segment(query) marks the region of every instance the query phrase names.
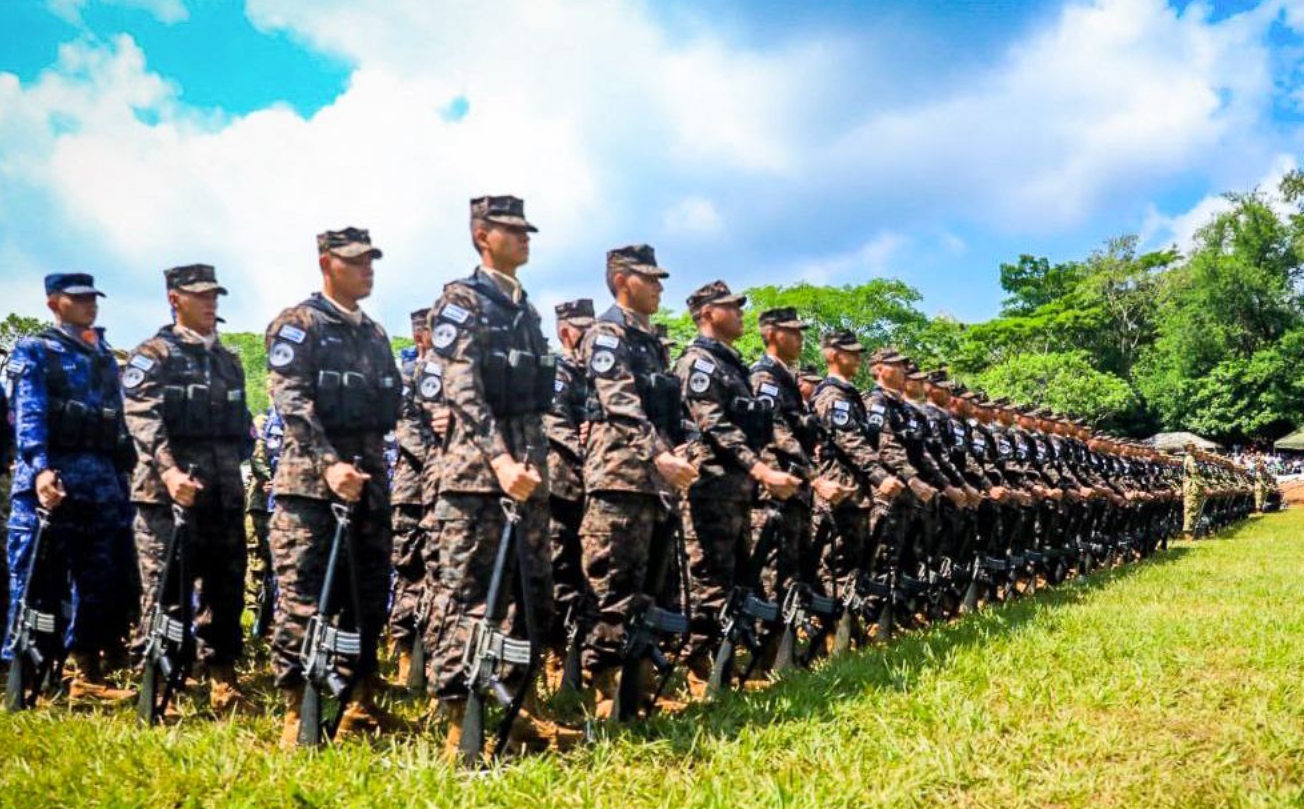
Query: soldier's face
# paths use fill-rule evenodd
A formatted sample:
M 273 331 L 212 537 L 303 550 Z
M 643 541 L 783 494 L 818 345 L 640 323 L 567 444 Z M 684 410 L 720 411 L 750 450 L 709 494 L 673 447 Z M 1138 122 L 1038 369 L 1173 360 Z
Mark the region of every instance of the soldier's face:
M 176 314 L 179 324 L 203 334 L 209 334 L 215 329 L 218 309 L 218 292 L 214 290 L 200 293 L 194 293 L 177 290 L 173 290 L 168 293 L 169 300 Z
M 88 328 L 94 324 L 98 314 L 98 296 L 93 294 L 77 295 L 56 294 L 48 297 L 47 306 L 58 318 L 58 322 L 82 328 Z
M 813 395 L 816 385 L 816 384 L 805 379 L 801 379 L 798 384 L 800 393 L 804 401 L 809 401 Z
M 826 357 L 830 370 L 847 380 L 853 379 L 859 372 L 862 366 L 863 353 L 844 351 L 834 349 L 826 350 Z
M 803 333 L 801 329 L 775 328 L 771 332 L 770 342 L 775 348 L 780 359 L 790 364 L 800 358 L 803 344 Z
M 623 275 L 628 292 L 628 301 L 631 308 L 640 314 L 647 315 L 655 314 L 659 309 L 663 286 L 660 278 L 654 276 L 637 273 L 631 273 Z
M 428 352 L 431 348 L 431 335 L 429 330 L 423 328 L 414 330 L 413 335 L 414 343 L 420 353 Z
M 355 301 L 364 299 L 371 294 L 374 284 L 373 258 L 371 254 L 350 258 L 345 258 L 329 253 L 325 258 L 323 269 L 330 278 L 332 288 L 337 295 L 341 295 Z
M 715 335 L 722 340 L 731 341 L 735 340 L 742 335 L 743 331 L 742 311 L 740 306 L 734 305 L 709 305 L 706 309 L 705 315 L 710 321 Z
M 484 237 L 481 243 L 493 262 L 494 268 L 503 271 L 512 270 L 529 262 L 530 233 L 524 229 L 501 225 L 494 225 L 484 230 Z

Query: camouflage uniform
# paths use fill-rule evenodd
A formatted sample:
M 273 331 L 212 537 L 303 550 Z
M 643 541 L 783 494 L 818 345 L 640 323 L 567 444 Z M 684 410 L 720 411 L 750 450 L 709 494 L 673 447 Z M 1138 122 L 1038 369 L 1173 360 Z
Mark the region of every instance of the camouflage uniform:
M 403 386 L 403 401 L 395 434 L 397 450 L 390 490 L 394 547 L 392 560 L 395 577 L 389 624 L 390 637 L 402 648 L 410 648 L 415 640 L 420 605 L 426 577 L 427 532 L 423 527 L 422 484 L 425 460 L 430 446 L 435 440 L 423 407 L 418 375 L 424 376 L 424 357 L 419 355 L 404 362 L 402 370 Z M 425 328 L 429 311 L 423 308 L 411 314 L 413 328 Z
M 751 506 L 755 493 L 750 471 L 761 460 L 757 452 L 772 436 L 771 413 L 753 398 L 748 369 L 735 349 L 715 339 L 700 336 L 686 349 L 675 365 L 686 407 L 702 438 L 691 449 L 700 476 L 688 490 L 684 522 L 693 594 L 692 635 L 689 646 L 690 664 L 698 668 L 720 638 L 719 617 L 747 557 L 751 528 Z M 694 315 L 705 305 L 742 305 L 746 298 L 732 294 L 723 282 L 717 281 L 700 288 L 688 300 Z
M 343 597 L 345 624 L 360 625 L 363 643 L 355 674 L 362 677 L 376 671 L 376 640 L 385 622 L 392 552 L 390 515 L 384 455 L 384 435 L 396 424 L 401 398 L 401 380 L 385 330 L 359 310 L 352 318 L 319 293 L 279 314 L 265 332 L 273 403 L 285 424 L 285 441 L 273 482 L 276 498 L 269 534 L 278 587 L 272 658 L 278 686 L 289 689 L 303 682 L 299 654 L 308 622 L 315 613 L 336 523 L 329 506 L 334 497 L 324 477 L 330 465 L 360 458 L 362 471 L 371 476 L 353 510 L 349 559 L 357 564 L 361 616 L 351 616 L 350 598 Z M 319 250 L 355 256 L 369 251 L 379 256 L 366 231 L 352 228 L 319 235 Z
M 464 700 L 467 688 L 463 667 L 464 646 L 473 623 L 484 615 L 494 561 L 506 518 L 500 501 L 504 496 L 490 462 L 505 453 L 536 470 L 543 479 L 526 502 L 515 504 L 520 518 L 516 539 L 524 544 L 533 616 L 539 631 L 545 631 L 552 621 L 552 589 L 548 527 L 547 446 L 541 416 L 552 401 L 555 366 L 542 333 L 538 314 L 515 279 L 477 267 L 468 277 L 448 283 L 431 310 L 431 340 L 443 370 L 444 397 L 452 418 L 441 463 L 432 539 L 438 550 L 438 561 L 428 564 L 430 578 L 439 578 L 426 638 L 430 654 L 429 677 L 434 694 L 444 700 Z M 525 229 L 522 201 L 513 197 L 490 197 L 472 201 L 472 217 Z M 511 619 L 514 636 L 526 637 L 525 612 L 517 602 Z M 508 365 L 511 356 L 517 357 L 517 368 Z
M 665 347 L 646 318 L 613 304 L 585 335 L 578 357 L 587 371 L 591 393 L 590 423 L 583 480 L 588 498 L 580 530 L 584 568 L 594 593 L 596 613 L 584 656 L 585 667 L 596 674 L 620 664 L 626 637 L 626 622 L 640 593 L 662 599 L 666 581 L 649 581 L 649 570 L 664 570 L 673 550 L 670 489 L 655 467 L 654 458 L 673 449 L 683 433 L 678 380 L 667 372 L 669 361 Z M 657 266 L 654 250 L 648 245 L 635 245 L 608 252 L 608 270 L 665 278 L 668 274 Z
M 1188 453 L 1183 460 L 1183 531 L 1189 534 L 1194 532 L 1204 507 L 1208 489 L 1208 482 L 1199 461 L 1193 453 Z
M 127 426 L 137 446 L 138 458 L 132 479 L 131 498 L 136 505 L 135 536 L 142 583 L 142 616 L 151 615 L 173 528 L 172 502 L 162 476 L 172 468 L 188 472 L 203 484 L 191 507 L 185 546 L 187 574 L 200 582 L 195 624 L 199 659 L 214 665 L 234 663 L 242 652 L 241 621 L 246 561 L 243 517 L 244 495 L 240 466 L 250 448 L 251 420 L 245 398 L 245 378 L 240 359 L 213 335 L 210 341 L 179 325 L 168 325 L 134 349 L 123 374 Z M 226 291 L 216 284 L 212 266 L 195 265 L 167 270 L 167 288 L 191 292 Z M 148 627 L 141 622 L 132 646 L 142 653 Z M 165 597 L 165 606 L 175 604 L 177 583 L 174 578 Z
M 549 642 L 556 651 L 563 654 L 566 640 L 565 618 L 574 610 L 588 609 L 589 589 L 582 567 L 582 550 L 579 531 L 584 509 L 584 487 L 583 476 L 584 448 L 580 440 L 580 426 L 586 420 L 585 411 L 588 395 L 587 377 L 575 357 L 563 355 L 558 360 L 552 405 L 543 417 L 548 443 L 548 462 L 550 493 L 550 530 L 555 612 Z M 558 322 L 565 322 L 583 331 L 590 327 L 594 318 L 592 300 L 583 299 L 558 305 L 555 310 Z
M 248 530 L 246 536 L 246 553 L 248 568 L 246 579 L 246 602 L 251 609 L 255 609 L 264 578 L 271 567 L 271 559 L 268 532 L 271 513 L 268 488 L 273 475 L 265 432 L 268 414 L 259 414 L 254 421 L 255 444 L 250 460 L 250 472 L 245 491 L 245 512 L 248 518 Z

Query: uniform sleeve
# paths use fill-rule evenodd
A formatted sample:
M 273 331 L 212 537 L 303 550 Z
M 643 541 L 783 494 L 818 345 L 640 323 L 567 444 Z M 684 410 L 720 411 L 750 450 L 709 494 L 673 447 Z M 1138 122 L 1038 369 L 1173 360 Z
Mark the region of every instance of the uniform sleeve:
M 163 373 L 168 353 L 167 346 L 160 340 L 148 340 L 136 348 L 124 369 L 124 413 L 128 429 L 140 454 L 151 459 L 161 475 L 177 466 L 163 415 L 165 379 Z
M 940 479 L 947 485 L 959 487 L 965 485 L 965 479 L 951 462 L 949 458 L 949 451 L 945 443 L 946 437 L 940 431 L 950 426 L 948 422 L 935 422 L 928 420 L 925 415 L 931 437 L 924 443 L 927 452 L 940 473 Z
M 408 378 L 400 409 L 400 416 L 395 428 L 395 435 L 399 451 L 409 456 L 409 461 L 419 467 L 423 464 L 427 451 L 429 430 L 422 410 L 411 387 L 413 379 Z
M 502 426 L 498 424 L 489 407 L 482 378 L 482 370 L 485 359 L 475 313 L 479 307 L 473 293 L 457 284 L 449 284 L 432 308 L 429 318 L 432 333 L 435 337 L 435 349 L 443 364 L 445 402 L 457 424 L 449 429 L 460 429 L 471 446 L 488 462 L 502 455 L 511 454 Z M 524 458 L 525 448 L 520 448 L 519 458 Z
M 727 383 L 722 379 L 718 365 L 710 372 L 694 368 L 694 363 L 701 361 L 690 354 L 680 359 L 676 372 L 680 379 L 684 399 L 691 418 L 699 429 L 703 441 L 707 442 L 723 457 L 731 458 L 741 469 L 750 471 L 760 460 L 757 454 L 748 446 L 745 434 L 728 416 L 725 399 L 729 395 Z M 703 390 L 693 390 L 703 385 L 694 381 L 704 375 L 707 383 Z
M 839 399 L 836 394 L 831 393 L 815 397 L 814 404 L 816 414 L 828 432 L 830 440 L 836 448 L 836 455 L 854 469 L 856 475 L 873 487 L 880 485 L 890 475 L 880 462 L 878 452 L 848 409 L 845 420 L 837 415 L 836 403 Z
M 865 402 L 870 411 L 870 417 L 879 416 L 881 425 L 878 440 L 878 450 L 879 460 L 883 467 L 891 474 L 906 482 L 920 475 L 920 471 L 911 463 L 905 447 L 896 436 L 888 422 L 887 415 L 890 406 L 879 393 L 872 393 Z M 874 412 L 877 407 L 878 413 Z
M 269 364 L 268 378 L 274 405 L 281 418 L 285 434 L 310 457 L 316 459 L 319 471 L 324 474 L 325 468 L 340 461 L 340 454 L 330 442 L 315 410 L 316 362 L 311 315 L 301 309 L 290 309 L 280 315 L 269 327 L 265 336 Z
M 579 424 L 572 421 L 572 414 L 567 401 L 571 394 L 571 389 L 575 381 L 574 376 L 576 372 L 570 363 L 558 363 L 552 403 L 542 416 L 546 437 L 553 448 L 576 459 L 582 458 L 583 448 L 580 439 Z
M 617 425 L 624 432 L 626 443 L 641 457 L 652 458 L 671 449 L 646 416 L 629 359 L 629 346 L 600 323 L 587 332 L 580 348 L 580 361 L 588 376 L 593 393 L 597 398 L 608 421 Z
M 37 473 L 49 468 L 47 407 L 47 392 L 45 382 L 44 361 L 58 361 L 49 357 L 36 340 L 27 339 L 20 342 L 15 350 L 9 366 L 10 372 L 14 377 L 13 397 L 16 449 L 18 455 Z

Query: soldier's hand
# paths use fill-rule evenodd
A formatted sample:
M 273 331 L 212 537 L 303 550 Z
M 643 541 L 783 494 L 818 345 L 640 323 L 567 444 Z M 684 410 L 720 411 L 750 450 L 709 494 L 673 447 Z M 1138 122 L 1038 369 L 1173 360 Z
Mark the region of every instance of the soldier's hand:
M 451 420 L 450 411 L 446 408 L 439 408 L 433 414 L 431 420 L 431 428 L 443 441 L 449 428 Z
M 758 462 L 751 470 L 751 476 L 763 485 L 772 496 L 780 500 L 786 500 L 794 494 L 801 483 L 800 478 L 773 468 L 763 463 Z
M 347 502 L 356 502 L 360 499 L 365 483 L 372 477 L 351 464 L 341 461 L 333 464 L 326 469 L 325 478 L 328 486 L 338 497 Z
M 937 493 L 937 489 L 916 477 L 911 479 L 908 483 L 910 490 L 924 503 L 930 503 Z
M 181 506 L 188 507 L 193 505 L 197 495 L 204 487 L 200 481 L 178 467 L 172 467 L 162 474 L 162 479 L 171 500 Z
M 906 486 L 900 479 L 894 476 L 889 476 L 878 486 L 877 491 L 885 498 L 889 500 L 893 499 L 899 495 L 905 490 Z
M 590 432 L 590 422 L 584 421 L 579 426 L 579 436 L 581 445 L 586 446 Z
M 492 459 L 491 466 L 503 491 L 513 499 L 522 502 L 526 501 L 542 482 L 541 476 L 534 470 L 526 464 L 518 462 L 508 454 L 503 454 Z
M 60 479 L 54 470 L 46 469 L 39 473 L 36 478 L 35 483 L 38 500 L 44 509 L 51 510 L 56 509 L 67 496 Z
M 698 477 L 697 469 L 684 458 L 672 452 L 662 452 L 653 459 L 659 474 L 671 485 L 681 490 L 686 490 Z
M 968 500 L 968 504 L 971 509 L 977 508 L 980 504 L 982 500 L 982 493 L 970 484 L 965 484 L 962 489 Z
M 947 486 L 943 489 L 943 493 L 952 504 L 957 508 L 964 508 L 967 502 L 967 498 L 964 492 L 956 486 Z
M 1005 502 L 1008 499 L 1009 491 L 1006 487 L 1000 486 L 993 486 L 988 493 L 992 499 L 999 503 Z
M 818 477 L 812 480 L 812 488 L 816 495 L 823 500 L 835 505 L 844 500 L 856 491 L 855 487 L 845 486 L 832 478 Z

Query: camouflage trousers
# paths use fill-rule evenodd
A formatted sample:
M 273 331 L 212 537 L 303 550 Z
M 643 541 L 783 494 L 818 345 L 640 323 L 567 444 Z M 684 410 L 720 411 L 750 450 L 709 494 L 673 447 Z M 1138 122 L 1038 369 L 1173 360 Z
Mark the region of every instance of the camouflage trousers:
M 566 642 L 566 620 L 573 610 L 588 610 L 592 602 L 592 592 L 584 571 L 582 546 L 580 532 L 585 510 L 583 502 L 550 497 L 550 528 L 554 613 L 548 640 L 549 646 L 560 653 L 564 653 Z
M 748 555 L 751 566 L 759 572 L 759 586 L 764 598 L 781 603 L 783 595 L 793 581 L 813 582 L 817 559 L 813 555 L 811 510 L 809 504 L 796 497 L 783 501 L 766 501 L 755 504 L 751 512 L 750 546 Z M 754 558 L 768 529 L 764 560 Z
M 1188 485 L 1183 487 L 1183 530 L 1188 533 L 1193 532 L 1206 503 L 1206 496 L 1204 490 L 1198 487 Z
M 270 526 L 269 539 L 278 587 L 272 644 L 273 666 L 278 687 L 289 688 L 302 683 L 300 653 L 309 620 L 316 614 L 336 524 L 329 501 L 287 495 L 278 497 Z M 365 500 L 353 509 L 347 555 L 342 553 L 334 588 L 334 603 L 340 606 L 341 625 L 360 628 L 362 639 L 360 658 L 348 668 L 357 676 L 369 674 L 377 669 L 377 640 L 385 623 L 392 550 L 389 508 L 368 505 Z M 360 614 L 355 616 L 350 594 L 350 565 L 356 565 Z
M 247 574 L 245 586 L 245 603 L 251 611 L 256 610 L 263 581 L 272 567 L 270 547 L 268 536 L 271 513 L 264 511 L 249 511 L 245 545 L 247 562 Z
M 684 498 L 684 529 L 689 565 L 692 599 L 691 634 L 687 651 L 689 658 L 698 666 L 702 657 L 712 654 L 721 639 L 720 617 L 745 562 L 750 540 L 752 510 L 750 502 L 697 498 L 690 495 Z
M 401 504 L 392 506 L 393 555 L 392 562 L 394 575 L 389 620 L 390 637 L 403 648 L 411 648 L 419 621 L 426 584 L 427 531 L 422 526 L 422 508 L 418 505 Z
M 870 569 L 874 540 L 874 531 L 883 509 L 843 505 L 830 508 L 821 507 L 818 519 L 822 541 L 819 558 L 819 584 L 828 596 L 837 596 L 853 575 Z
M 441 493 L 434 510 L 435 527 L 429 542 L 438 550 L 426 561 L 429 580 L 437 583 L 425 639 L 429 653 L 428 678 L 434 695 L 442 699 L 464 699 L 468 689 L 463 669 L 464 650 L 473 624 L 486 614 L 488 590 L 506 518 L 498 495 Z M 552 622 L 552 583 L 546 495 L 515 504 L 520 518 L 516 534 L 528 568 L 531 612 L 538 632 L 545 633 Z M 527 632 L 517 562 L 522 556 L 518 552 L 509 565 L 511 608 L 505 621 L 513 637 L 526 638 Z
M 234 663 L 241 656 L 243 640 L 240 621 L 243 610 L 243 587 L 246 563 L 244 551 L 243 516 L 239 509 L 191 509 L 183 546 L 184 567 L 198 601 L 194 621 L 198 658 L 209 664 Z M 138 504 L 134 529 L 142 585 L 140 614 L 147 619 L 154 607 L 168 547 L 174 531 L 173 514 L 169 505 Z M 165 607 L 178 604 L 180 583 L 174 571 L 163 597 Z M 132 643 L 133 651 L 138 657 L 144 651 L 148 620 L 138 623 Z
M 12 466 L 7 460 L 0 459 L 0 526 L 7 526 L 9 517 L 12 480 Z M 6 618 L 9 614 L 9 571 L 7 559 L 8 553 L 0 553 L 0 615 Z
M 599 492 L 588 495 L 579 532 L 582 544 L 584 571 L 592 588 L 595 614 L 583 656 L 585 670 L 596 671 L 620 665 L 626 637 L 626 626 L 635 598 L 644 593 L 655 594 L 658 601 L 665 602 L 666 578 L 674 548 L 669 515 L 657 496 L 632 492 Z M 654 569 L 660 581 L 649 581 L 649 569 Z

